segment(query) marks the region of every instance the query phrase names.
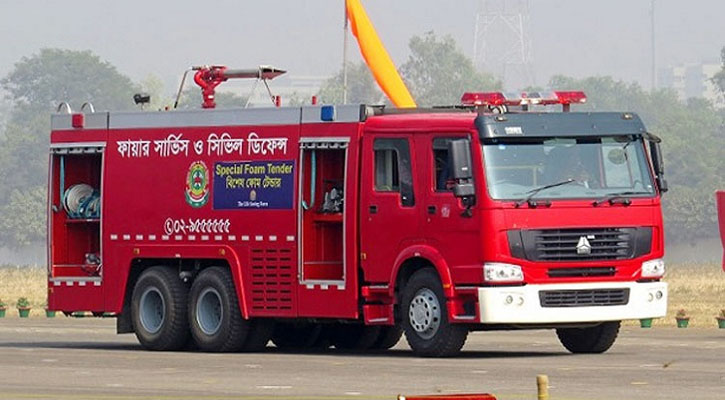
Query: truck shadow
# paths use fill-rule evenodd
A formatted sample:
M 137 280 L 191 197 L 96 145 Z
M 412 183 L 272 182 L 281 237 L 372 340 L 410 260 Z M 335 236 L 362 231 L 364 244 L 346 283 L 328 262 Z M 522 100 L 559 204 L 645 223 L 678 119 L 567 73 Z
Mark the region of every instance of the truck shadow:
M 397 358 L 417 358 L 410 349 L 393 349 L 385 351 L 356 351 L 333 349 L 314 349 L 300 350 L 280 349 L 270 345 L 261 351 L 253 352 L 245 352 L 231 353 L 227 355 L 242 355 L 246 354 L 255 355 L 269 354 L 280 355 L 300 355 L 346 357 Z M 74 349 L 120 351 L 145 351 L 141 345 L 137 343 L 99 342 L 62 342 L 45 341 L 41 342 L 0 342 L 0 348 L 17 348 L 30 349 L 34 348 L 45 349 Z M 566 352 L 536 351 L 483 351 L 479 350 L 469 351 L 464 350 L 454 358 L 474 358 L 493 359 L 500 358 L 504 359 L 542 357 L 557 357 L 571 355 Z M 204 353 L 190 346 L 188 349 L 168 353 Z
M 27 349 L 32 348 L 55 349 L 75 349 L 98 350 L 143 350 L 140 344 L 134 343 L 104 342 L 52 342 L 49 341 L 45 342 L 0 342 L 0 348 L 20 348 Z
M 264 350 L 256 354 L 262 354 L 266 353 L 273 354 L 293 354 L 298 355 L 302 354 L 347 357 L 351 356 L 368 357 L 377 357 L 381 358 L 385 357 L 402 358 L 421 358 L 408 349 L 393 349 L 385 351 L 357 351 L 332 349 L 314 350 L 297 350 L 279 349 L 275 347 L 268 347 Z M 563 356 L 570 355 L 566 352 L 534 351 L 483 351 L 479 350 L 471 351 L 463 350 L 455 357 L 447 357 L 452 359 L 459 358 L 485 358 L 489 359 L 498 358 L 503 358 L 507 359 L 512 358 L 547 357 Z

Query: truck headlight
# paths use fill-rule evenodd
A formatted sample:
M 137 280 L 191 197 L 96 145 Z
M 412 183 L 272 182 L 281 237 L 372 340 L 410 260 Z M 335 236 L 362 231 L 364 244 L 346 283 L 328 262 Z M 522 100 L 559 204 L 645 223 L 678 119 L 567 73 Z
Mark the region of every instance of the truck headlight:
M 641 268 L 641 276 L 644 278 L 658 278 L 663 276 L 665 272 L 665 264 L 663 259 L 655 259 L 643 262 Z
M 512 264 L 492 262 L 490 263 L 484 263 L 484 280 L 488 282 L 521 282 L 524 278 L 521 266 Z

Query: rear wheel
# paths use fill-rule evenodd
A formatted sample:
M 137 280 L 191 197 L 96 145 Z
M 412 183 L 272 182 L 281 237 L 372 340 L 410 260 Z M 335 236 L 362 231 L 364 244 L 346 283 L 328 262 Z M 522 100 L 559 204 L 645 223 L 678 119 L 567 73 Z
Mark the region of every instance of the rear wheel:
M 200 350 L 216 352 L 227 352 L 240 350 L 243 346 L 250 327 L 249 321 L 244 320 L 240 311 L 235 287 L 229 270 L 221 267 L 212 267 L 204 270 L 195 279 L 190 292 L 189 318 L 192 336 Z
M 331 339 L 332 343 L 336 348 L 346 350 L 365 350 L 371 348 L 376 342 L 380 334 L 381 326 L 370 326 L 354 324 L 338 324 L 332 332 Z
M 468 334 L 467 327 L 455 324 L 450 324 L 447 317 L 448 313 L 441 283 L 435 271 L 431 269 L 423 269 L 414 273 L 403 289 L 401 314 L 406 339 L 414 353 L 422 356 L 439 357 L 453 356 L 458 353 L 464 344 Z
M 556 330 L 559 340 L 566 349 L 573 353 L 602 353 L 608 350 L 614 343 L 617 337 L 621 323 L 621 321 L 613 321 L 611 322 L 605 322 L 597 326 L 585 328 L 562 328 Z
M 187 304 L 188 288 L 171 268 L 160 266 L 148 268 L 142 273 L 135 285 L 132 296 L 131 305 L 131 316 L 135 333 L 139 341 L 148 350 L 177 350 L 183 348 L 189 339 L 189 328 L 187 318 Z

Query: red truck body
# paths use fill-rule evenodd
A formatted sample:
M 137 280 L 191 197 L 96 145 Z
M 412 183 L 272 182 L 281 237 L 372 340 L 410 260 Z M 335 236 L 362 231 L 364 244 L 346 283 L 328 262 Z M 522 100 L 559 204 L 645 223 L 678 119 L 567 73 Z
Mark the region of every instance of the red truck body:
M 552 198 L 541 204 L 494 198 L 484 151 L 504 151 L 506 138 L 494 133 L 497 115 L 459 109 L 397 112 L 366 106 L 309 107 L 145 112 L 103 112 L 53 115 L 49 183 L 49 252 L 48 309 L 114 314 L 119 318 L 119 333 L 156 325 L 143 324 L 145 301 L 159 293 L 163 321 L 175 317 L 160 289 L 134 303 L 134 291 L 147 270 L 158 266 L 173 271 L 186 290 L 210 267 L 224 268 L 231 277 L 242 322 L 272 321 L 289 329 L 301 325 L 356 327 L 356 336 L 378 326 L 412 335 L 420 333 L 424 344 L 408 341 L 418 353 L 435 355 L 452 354 L 459 349 L 433 350 L 430 336 L 433 328 L 468 330 L 548 327 L 592 333 L 609 322 L 665 315 L 667 289 L 660 276 L 642 277 L 643 263 L 664 257 L 663 229 L 658 190 L 650 183 L 648 193 L 628 196 L 623 203 L 611 198 L 593 206 L 594 198 Z M 450 188 L 459 182 L 446 175 L 451 140 L 464 140 L 470 153 L 475 202 L 468 204 Z M 631 143 L 645 163 L 647 180 L 656 176 L 647 156 L 643 129 L 618 114 L 608 113 L 617 135 L 632 135 Z M 562 240 L 573 234 L 567 255 L 547 260 L 533 243 L 555 229 Z M 192 336 L 200 341 L 192 326 L 198 322 L 203 330 L 204 290 L 195 304 L 192 286 L 188 307 Z M 90 186 L 99 206 L 91 213 L 87 198 L 71 199 L 70 189 L 81 184 Z M 597 240 L 614 231 L 613 239 L 600 246 L 621 246 L 612 254 L 596 257 Z M 408 295 L 407 283 L 423 281 L 421 270 L 439 281 Z M 517 166 L 498 168 L 495 173 L 536 174 L 539 167 Z M 550 113 L 563 121 L 602 117 L 584 113 Z M 488 262 L 494 274 L 514 274 L 513 279 L 487 279 L 483 266 Z M 549 118 L 546 113 L 511 113 L 509 118 Z M 442 290 L 443 298 L 428 301 L 425 297 Z M 141 337 L 147 348 L 162 348 Z M 541 293 L 548 290 L 555 297 L 546 301 Z M 619 125 L 634 124 L 631 133 Z M 430 311 L 443 320 L 426 318 Z M 229 349 L 208 345 L 209 350 Z M 555 130 L 543 136 L 559 136 Z

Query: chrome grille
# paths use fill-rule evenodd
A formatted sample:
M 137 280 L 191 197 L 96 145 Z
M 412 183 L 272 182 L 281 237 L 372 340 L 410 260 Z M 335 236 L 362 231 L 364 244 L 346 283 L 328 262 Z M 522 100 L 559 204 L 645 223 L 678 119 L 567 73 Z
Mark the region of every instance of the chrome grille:
M 528 258 L 533 260 L 548 261 L 608 260 L 619 260 L 632 258 L 634 248 L 635 228 L 610 228 L 586 229 L 564 229 L 534 230 L 522 232 Z M 589 251 L 585 253 L 578 251 L 577 247 L 582 241 L 583 237 L 590 247 Z M 529 249 L 533 250 L 530 255 Z

